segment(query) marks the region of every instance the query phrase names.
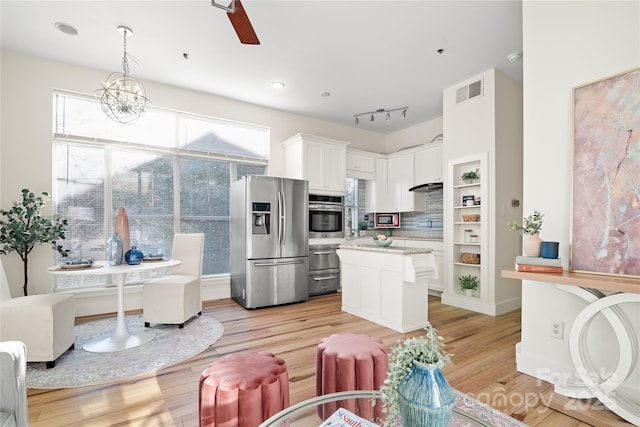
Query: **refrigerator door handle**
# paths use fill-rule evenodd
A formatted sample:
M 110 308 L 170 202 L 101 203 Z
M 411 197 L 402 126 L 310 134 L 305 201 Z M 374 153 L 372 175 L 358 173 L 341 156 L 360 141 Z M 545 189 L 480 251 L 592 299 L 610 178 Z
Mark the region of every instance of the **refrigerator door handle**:
M 282 245 L 282 204 L 282 192 L 278 191 L 277 193 L 278 201 L 277 211 L 278 223 L 278 244 Z
M 334 251 L 314 251 L 313 254 L 316 255 L 327 255 L 336 254 L 336 253 L 335 249 Z
M 337 276 L 334 275 L 332 276 L 314 277 L 313 280 L 316 281 L 321 281 L 335 279 Z
M 278 266 L 282 265 L 301 264 L 305 262 L 305 260 L 294 260 L 296 261 L 279 262 L 259 263 L 254 263 L 254 266 L 259 267 L 267 266 L 268 267 Z
M 282 196 L 282 238 L 281 243 L 284 244 L 286 240 L 286 229 L 287 225 L 286 210 L 287 206 L 286 205 L 286 197 L 284 192 L 281 192 Z

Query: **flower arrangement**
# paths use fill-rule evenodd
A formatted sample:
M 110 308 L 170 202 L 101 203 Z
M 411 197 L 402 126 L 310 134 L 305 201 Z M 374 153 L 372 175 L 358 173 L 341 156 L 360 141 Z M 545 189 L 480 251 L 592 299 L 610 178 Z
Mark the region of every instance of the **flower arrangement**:
M 383 234 L 381 233 L 379 234 L 378 234 L 373 237 L 375 241 L 376 240 L 380 240 L 385 241 L 383 240 L 388 240 L 388 238 L 389 238 L 387 234 Z
M 399 341 L 391 348 L 388 373 L 384 385 L 380 388 L 383 410 L 388 415 L 383 426 L 396 426 L 400 415 L 400 402 L 398 392 L 398 388 L 405 377 L 411 370 L 414 362 L 420 362 L 426 364 L 436 364 L 440 369 L 451 362 L 451 355 L 444 350 L 443 337 L 437 335 L 437 330 L 429 324 L 425 329 L 427 333 L 422 337 L 414 337 Z
M 511 225 L 511 229 L 515 231 L 516 230 L 522 230 L 523 234 L 528 235 L 532 235 L 539 234 L 541 230 L 543 222 L 544 214 L 541 214 L 538 210 L 534 210 L 532 214 L 528 216 L 523 218 L 522 226 L 514 221 Z

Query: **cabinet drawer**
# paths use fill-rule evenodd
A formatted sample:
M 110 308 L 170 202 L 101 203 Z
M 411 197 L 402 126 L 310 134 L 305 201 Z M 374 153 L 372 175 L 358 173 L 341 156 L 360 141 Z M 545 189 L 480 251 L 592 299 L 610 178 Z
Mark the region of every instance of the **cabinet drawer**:
M 309 274 L 308 289 L 309 295 L 317 295 L 326 293 L 337 292 L 340 287 L 340 269 L 329 269 L 325 270 L 318 270 Z

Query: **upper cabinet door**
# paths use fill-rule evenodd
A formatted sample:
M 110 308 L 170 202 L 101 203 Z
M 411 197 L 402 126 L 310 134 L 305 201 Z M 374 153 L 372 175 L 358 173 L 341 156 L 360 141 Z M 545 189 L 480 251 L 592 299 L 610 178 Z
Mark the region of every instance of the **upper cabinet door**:
M 307 179 L 309 183 L 309 192 L 317 194 L 338 195 L 345 195 L 346 169 L 346 148 L 348 143 L 328 138 L 305 134 L 296 134 L 282 143 L 284 148 L 285 169 L 285 177 L 301 179 Z
M 388 158 L 388 183 L 387 190 L 388 194 L 387 201 L 388 206 L 393 208 L 394 212 L 413 211 L 413 204 L 408 189 L 414 186 L 414 157 L 413 153 L 409 153 L 402 155 Z
M 357 152 L 347 151 L 347 163 L 346 168 L 348 177 L 369 180 L 375 180 L 375 169 L 376 157 Z
M 309 142 L 305 144 L 305 155 L 304 166 L 306 169 L 306 178 L 309 182 L 309 189 L 325 188 L 324 179 L 325 174 L 324 167 L 326 161 L 323 157 L 324 153 L 324 147 L 322 144 L 315 142 Z
M 415 185 L 418 185 L 435 182 L 443 182 L 443 158 L 442 143 L 429 144 L 430 145 L 423 149 L 415 152 L 414 177 L 414 181 Z
M 324 189 L 331 191 L 341 192 L 341 194 L 345 194 L 346 178 L 346 147 L 330 144 L 326 144 L 323 148 L 323 154 L 322 158 L 324 181 Z M 309 162 L 318 162 L 313 157 L 309 157 Z

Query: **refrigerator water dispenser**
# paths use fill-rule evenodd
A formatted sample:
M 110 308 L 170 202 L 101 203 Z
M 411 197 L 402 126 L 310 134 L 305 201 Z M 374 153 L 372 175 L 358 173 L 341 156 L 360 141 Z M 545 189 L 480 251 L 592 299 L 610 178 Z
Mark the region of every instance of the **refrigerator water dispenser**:
M 252 230 L 252 234 L 270 234 L 271 224 L 270 203 L 265 203 L 254 202 L 252 205 L 253 217 Z

